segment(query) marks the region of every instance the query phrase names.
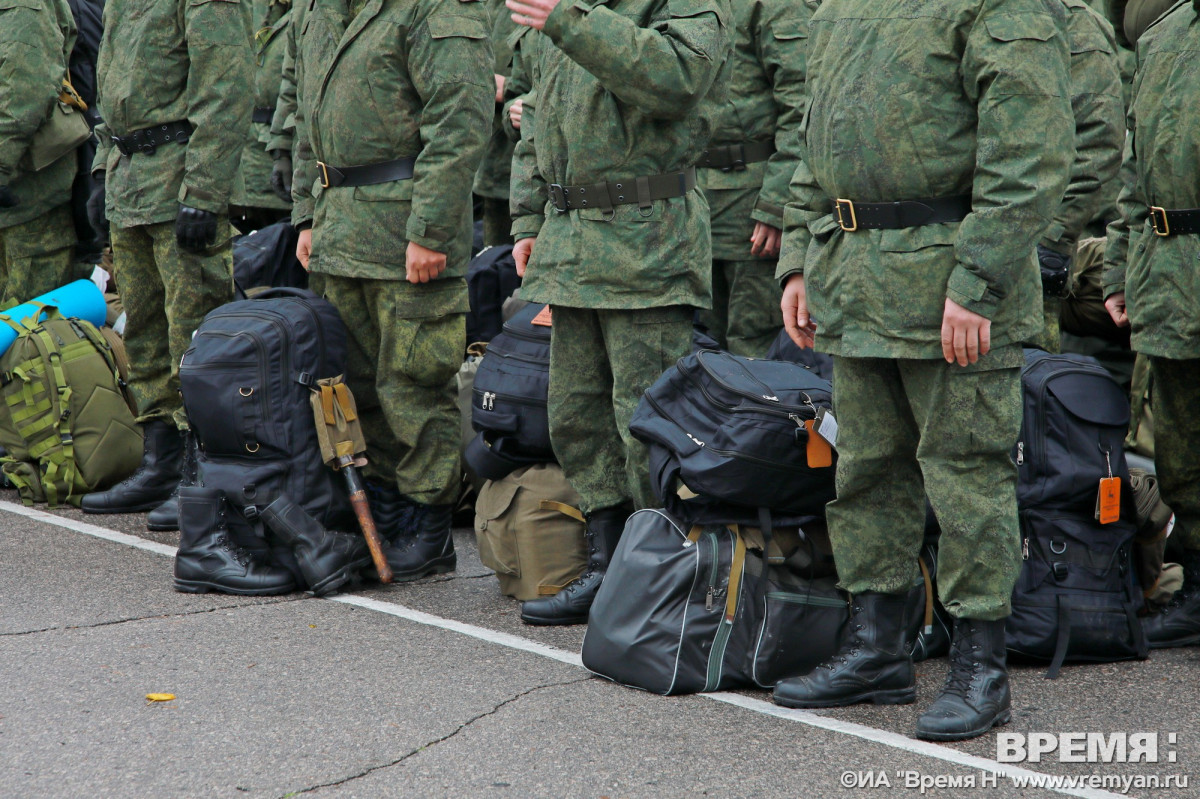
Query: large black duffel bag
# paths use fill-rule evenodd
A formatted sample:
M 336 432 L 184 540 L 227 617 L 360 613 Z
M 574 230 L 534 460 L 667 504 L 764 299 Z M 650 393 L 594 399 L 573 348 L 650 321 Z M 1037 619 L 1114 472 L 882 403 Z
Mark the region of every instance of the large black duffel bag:
M 800 515 L 823 515 L 825 504 L 834 498 L 834 467 L 809 465 L 809 428 L 820 410 L 830 411 L 831 385 L 806 368 L 788 362 L 751 359 L 715 351 L 701 351 L 682 358 L 646 391 L 629 425 L 632 433 L 650 446 L 650 477 L 664 505 L 690 523 L 701 521 L 756 521 L 758 508 L 769 508 L 778 523 Z
M 521 278 L 517 276 L 512 245 L 498 245 L 485 248 L 472 258 L 467 270 L 467 280 L 470 309 L 466 322 L 468 344 L 479 342 L 489 342 L 502 332 L 502 305 L 521 285 Z

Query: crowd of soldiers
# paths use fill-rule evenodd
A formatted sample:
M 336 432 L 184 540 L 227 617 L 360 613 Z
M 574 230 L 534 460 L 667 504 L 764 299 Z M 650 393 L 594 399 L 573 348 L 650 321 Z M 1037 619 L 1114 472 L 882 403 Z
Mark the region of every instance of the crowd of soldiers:
M 586 574 L 555 596 L 525 602 L 521 618 L 532 624 L 582 623 L 631 509 L 654 505 L 645 450 L 627 427 L 642 392 L 691 347 L 695 310 L 722 347 L 760 357 L 783 323 L 796 344 L 834 354 L 839 465 L 828 521 L 842 586 L 851 594 L 852 619 L 843 647 L 831 661 L 776 688 L 775 701 L 800 708 L 915 701 L 914 671 L 901 634 L 928 498 L 940 524 L 939 593 L 954 622 L 950 677 L 916 732 L 935 741 L 973 737 L 1011 718 L 1003 628 L 1020 559 L 1012 447 L 1020 429 L 1022 345 L 1058 346 L 1058 304 L 1081 237 L 1108 229 L 1103 292 L 1113 325 L 1132 327 L 1132 347 L 1152 359 L 1160 486 L 1186 546 L 1183 590 L 1146 628 L 1154 646 L 1200 643 L 1200 387 L 1200 179 L 1200 1 L 941 0 L 107 0 L 98 65 L 99 148 L 91 165 L 90 222 L 111 235 L 112 271 L 127 311 L 126 344 L 146 448 L 142 466 L 127 482 L 83 499 L 89 513 L 153 511 L 152 522 L 171 528 L 189 443 L 176 372 L 189 337 L 207 311 L 231 299 L 231 223 L 249 231 L 289 214 L 313 288 L 335 304 L 350 330 L 349 381 L 368 440 L 370 494 L 397 581 L 454 569 L 451 516 L 460 483 L 459 412 L 450 386 L 464 355 L 473 192 L 480 198 L 486 244 L 513 242 L 524 298 L 553 307 L 548 414 L 554 452 L 583 506 L 590 552 Z M 19 160 L 55 95 L 74 40 L 68 1 L 0 2 L 0 275 L 6 300 L 25 299 L 70 279 L 76 238 L 69 205 L 75 158 L 32 174 Z

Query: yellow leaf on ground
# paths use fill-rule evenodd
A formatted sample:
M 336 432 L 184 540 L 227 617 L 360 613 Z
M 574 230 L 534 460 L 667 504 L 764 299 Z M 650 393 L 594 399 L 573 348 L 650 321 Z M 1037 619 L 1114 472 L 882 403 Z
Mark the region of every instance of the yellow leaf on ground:
M 164 702 L 173 700 L 176 698 L 174 694 L 166 693 L 150 693 L 146 695 L 146 699 L 151 702 Z

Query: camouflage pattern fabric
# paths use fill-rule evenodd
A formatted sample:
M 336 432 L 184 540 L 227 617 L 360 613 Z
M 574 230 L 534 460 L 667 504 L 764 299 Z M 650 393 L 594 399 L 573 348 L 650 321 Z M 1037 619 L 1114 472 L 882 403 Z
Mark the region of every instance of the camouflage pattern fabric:
M 502 199 L 482 197 L 483 242 L 485 246 L 494 246 L 513 243 L 510 231 L 511 225 L 511 219 L 509 215 L 509 202 L 507 198 Z
M 764 357 L 771 344 L 778 335 L 780 327 L 779 309 L 782 291 L 774 276 L 774 259 L 746 260 L 732 260 L 714 259 L 712 270 L 714 308 L 700 312 L 700 320 L 722 347 L 735 354 L 750 357 Z
M 231 229 L 226 216 L 218 219 L 218 229 L 225 232 L 216 246 L 197 256 L 178 249 L 173 222 L 112 229 L 113 273 L 127 316 L 124 340 L 129 360 L 129 385 L 137 405 L 137 423 L 172 419 L 181 430 L 187 427 L 180 395 L 178 366 L 195 330 L 208 312 L 233 299 Z
M 484 199 L 503 200 L 504 228 L 502 241 L 489 240 L 487 230 L 499 222 L 499 215 L 493 217 L 493 224 L 489 225 L 485 215 L 485 244 L 491 245 L 510 241 L 509 230 L 511 221 L 508 217 L 509 186 L 514 142 L 508 138 L 503 128 L 503 101 L 494 104 L 492 131 L 482 162 L 474 180 L 473 192 Z M 511 74 L 513 59 L 513 47 L 510 43 L 518 27 L 511 19 L 511 14 L 502 0 L 486 0 L 491 26 L 491 38 L 494 54 L 493 73 L 507 77 Z
M 98 105 L 105 123 L 97 129 L 99 146 L 92 170 L 106 170 L 107 217 L 115 228 L 149 225 L 175 220 L 180 204 L 218 214 L 227 214 L 229 196 L 250 125 L 254 98 L 248 90 L 254 81 L 250 2 L 243 0 L 198 3 L 191 0 L 108 0 L 104 13 L 105 28 L 98 60 Z M 159 146 L 154 154 L 122 155 L 109 138 L 180 120 L 187 120 L 193 128 L 189 141 Z
M 77 278 L 74 260 L 74 250 L 76 235 L 70 204 L 67 203 L 27 222 L 0 228 L 0 307 L 12 307 L 66 284 Z
M 1174 511 L 1176 522 L 1172 534 L 1188 549 L 1200 549 L 1200 460 L 1196 457 L 1200 449 L 1200 419 L 1195 411 L 1200 405 L 1200 359 L 1182 360 L 1154 357 L 1150 359 L 1153 388 L 1152 401 L 1155 428 L 1160 432 L 1154 443 L 1154 459 L 1162 501 Z
M 536 114 L 526 113 L 514 155 L 511 194 L 514 239 L 538 237 L 523 285 L 523 298 L 578 308 L 630 309 L 680 305 L 708 307 L 711 301 L 711 254 L 708 204 L 699 189 L 640 208 L 637 204 L 575 209 L 559 214 L 548 202 L 548 184 L 581 185 L 658 175 L 684 169 L 696 163 L 709 140 L 727 89 L 733 32 L 728 0 L 623 0 L 612 9 L 603 3 L 563 2 L 548 16 L 543 32 L 526 34 L 521 41 L 521 57 L 537 96 Z
M 1200 13 L 1192 3 L 1181 3 L 1145 31 L 1138 44 L 1138 77 L 1128 118 L 1130 132 L 1126 145 L 1125 182 L 1119 200 L 1121 219 L 1109 226 L 1103 292 L 1105 297 L 1124 290 L 1134 351 L 1155 357 L 1187 360 L 1200 357 L 1200 236 L 1189 234 L 1155 236 L 1149 217 L 1150 205 L 1171 209 L 1200 208 L 1200 181 L 1195 180 L 1200 164 L 1200 81 L 1196 81 L 1196 52 L 1200 47 Z M 1165 435 L 1173 435 L 1165 424 L 1157 428 Z
M 325 277 L 324 295 L 336 306 L 346 324 L 350 342 L 346 379 L 354 394 L 367 443 L 367 475 L 384 483 L 394 481 L 401 493 L 414 501 L 430 504 L 449 504 L 457 500 L 460 482 L 460 417 L 453 383 L 466 346 L 465 315 L 458 313 L 423 318 L 406 316 L 401 310 L 415 305 L 411 295 L 419 295 L 428 287 L 395 280 L 371 280 L 330 275 Z
M 253 17 L 256 27 L 254 38 L 255 53 L 254 92 L 253 107 L 275 109 L 280 89 L 287 29 L 291 18 L 290 6 L 269 0 L 253 0 Z M 266 147 L 271 143 L 271 123 L 252 122 L 248 125 L 248 136 L 232 191 L 231 203 L 242 208 L 289 210 L 291 206 L 279 198 L 271 188 L 270 179 L 274 160 Z
M 421 298 L 435 305 L 405 313 L 429 315 L 465 311 L 466 295 L 457 279 L 465 274 L 471 247 L 470 183 L 482 156 L 494 107 L 494 85 L 487 15 L 483 3 L 430 0 L 369 0 L 344 33 L 315 95 L 300 94 L 301 106 L 312 100 L 309 130 L 314 158 L 334 166 L 366 165 L 415 156 L 414 178 L 358 187 L 314 188 L 313 253 L 310 269 L 317 273 L 384 280 L 404 278 L 404 252 L 410 241 L 447 255 L 447 268 Z M 315 65 L 303 62 L 305 73 Z
M 988 620 L 1006 617 L 1021 561 L 1016 495 L 1017 472 L 1010 453 L 1019 435 L 1022 406 L 1020 368 L 1024 361 L 1020 347 L 997 348 L 966 369 L 940 360 L 885 359 L 842 357 L 834 358 L 834 406 L 838 424 L 837 499 L 827 506 L 828 524 L 841 586 L 852 594 L 867 591 L 902 593 L 912 585 L 917 557 L 923 541 L 926 493 L 941 527 L 937 574 L 939 597 L 953 616 Z
M 266 147 L 267 152 L 279 150 L 289 153 L 293 152 L 297 95 L 296 80 L 296 58 L 298 31 L 297 25 L 302 25 L 302 19 L 308 4 L 302 0 L 288 15 L 288 23 L 284 29 L 282 37 L 280 68 L 280 79 L 276 94 L 275 110 L 273 115 Z
M 40 2 L 0 3 L 0 98 L 4 99 L 0 119 L 0 186 L 7 185 L 20 202 L 16 207 L 0 209 L 0 231 L 38 219 L 69 200 L 78 162 L 73 155 L 65 156 L 36 174 L 25 169 L 20 165 L 36 133 L 47 118 L 58 97 L 61 82 L 67 72 L 67 58 L 75 42 L 76 28 L 68 3 L 64 0 L 44 0 Z
M 636 508 L 659 507 L 648 477 L 648 448 L 632 436 L 627 426 L 643 393 L 663 372 L 691 350 L 692 308 L 680 306 L 632 310 L 592 310 L 553 305 L 548 402 L 550 436 L 554 452 L 567 478 L 581 498 L 580 510 L 586 513 L 632 501 Z
M 824 2 L 809 23 L 808 92 L 812 100 L 804 123 L 802 156 L 785 213 L 784 240 L 776 278 L 805 273 L 809 308 L 818 326 L 817 347 L 829 353 L 857 357 L 941 358 L 940 330 L 946 298 L 990 319 L 992 347 L 1033 340 L 1042 329 L 1040 277 L 1033 246 L 1050 224 L 1065 189 L 1074 152 L 1067 37 L 1060 32 L 1066 7 L 1043 0 L 977 0 L 884 4 L 868 0 Z M 971 195 L 973 210 L 960 222 L 890 230 L 843 231 L 833 215 L 832 198 L 879 202 Z

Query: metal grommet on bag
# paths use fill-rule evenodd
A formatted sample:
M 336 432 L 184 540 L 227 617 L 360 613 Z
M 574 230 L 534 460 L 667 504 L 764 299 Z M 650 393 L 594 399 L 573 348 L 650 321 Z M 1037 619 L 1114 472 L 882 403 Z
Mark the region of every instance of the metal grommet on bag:
M 238 390 L 239 394 L 244 397 L 250 397 L 254 392 L 254 387 L 240 387 Z
M 258 452 L 260 448 L 260 444 L 256 442 L 251 443 L 247 443 L 245 446 L 246 451 L 250 453 L 254 453 Z

